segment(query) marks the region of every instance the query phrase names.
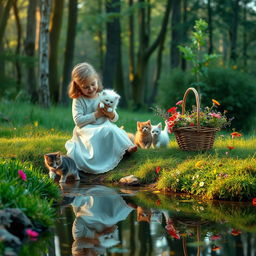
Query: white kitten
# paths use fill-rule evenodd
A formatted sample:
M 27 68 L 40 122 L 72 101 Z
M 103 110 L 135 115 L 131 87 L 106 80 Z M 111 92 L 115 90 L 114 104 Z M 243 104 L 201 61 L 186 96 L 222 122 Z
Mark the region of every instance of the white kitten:
M 104 89 L 103 91 L 99 93 L 100 103 L 99 107 L 102 108 L 104 108 L 105 106 L 109 107 L 107 109 L 108 112 L 112 112 L 115 111 L 118 104 L 119 103 L 120 95 L 117 94 L 114 90 L 108 89 Z
M 162 130 L 162 124 L 160 123 L 157 125 L 152 125 L 151 133 L 152 137 L 152 147 L 154 148 L 167 147 L 169 143 L 169 139 L 168 130 L 167 124 L 165 124 L 165 127 L 163 131 Z

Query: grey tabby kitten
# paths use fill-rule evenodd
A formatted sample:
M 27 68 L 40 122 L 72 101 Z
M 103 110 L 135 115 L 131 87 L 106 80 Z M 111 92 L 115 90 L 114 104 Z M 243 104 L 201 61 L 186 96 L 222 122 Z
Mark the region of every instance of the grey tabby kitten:
M 67 177 L 74 174 L 75 180 L 80 180 L 79 173 L 75 163 L 74 160 L 69 157 L 65 155 L 61 155 L 59 151 L 54 153 L 49 153 L 44 155 L 44 158 L 45 164 L 49 171 L 49 174 L 50 178 L 54 179 L 56 175 L 56 174 L 60 176 L 61 176 L 59 183 L 66 182 Z

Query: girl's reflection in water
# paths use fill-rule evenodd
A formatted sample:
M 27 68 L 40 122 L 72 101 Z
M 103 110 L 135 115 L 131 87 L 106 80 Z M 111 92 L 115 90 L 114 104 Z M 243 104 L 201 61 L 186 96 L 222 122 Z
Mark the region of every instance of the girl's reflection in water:
M 72 256 L 93 255 L 105 254 L 107 248 L 117 245 L 120 241 L 118 239 L 118 230 L 117 223 L 127 218 L 131 211 L 138 207 L 129 201 L 129 197 L 123 197 L 110 188 L 102 186 L 96 186 L 87 190 L 85 195 L 76 196 L 71 204 L 73 208 L 76 217 L 73 224 L 72 233 L 74 241 L 72 247 Z M 139 215 L 143 214 L 143 210 L 141 210 Z

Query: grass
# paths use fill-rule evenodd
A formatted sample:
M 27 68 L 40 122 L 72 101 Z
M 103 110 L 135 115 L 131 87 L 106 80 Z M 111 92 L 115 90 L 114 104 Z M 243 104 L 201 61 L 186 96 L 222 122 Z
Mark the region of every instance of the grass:
M 58 187 L 47 176 L 43 174 L 41 169 L 35 168 L 31 165 L 25 162 L 23 163 L 17 160 L 4 160 L 0 159 L 0 177 L 1 181 L 0 192 L 0 209 L 11 208 L 20 208 L 30 219 L 34 225 L 34 227 L 44 228 L 53 224 L 54 211 L 52 207 L 53 202 L 60 198 L 60 193 Z M 18 170 L 22 170 L 26 175 L 26 180 L 21 179 L 18 174 Z
M 184 152 L 179 149 L 173 135 L 168 149 L 153 149 L 145 150 L 139 149 L 137 153 L 123 159 L 118 166 L 112 171 L 105 174 L 105 181 L 110 182 L 117 181 L 122 177 L 133 174 L 139 178 L 143 184 L 157 183 L 157 188 L 163 190 L 170 190 L 178 192 L 185 192 L 198 195 L 207 198 L 212 198 L 234 200 L 251 200 L 256 194 L 256 173 L 255 154 L 256 136 L 252 133 L 233 140 L 228 132 L 224 132 L 217 136 L 213 150 L 206 152 Z M 48 113 L 39 107 L 26 104 L 15 103 L 11 104 L 7 107 L 6 103 L 0 103 L 0 111 L 7 121 L 2 121 L 0 135 L 0 147 L 3 158 L 13 158 L 32 163 L 37 168 L 43 168 L 43 154 L 50 152 L 59 151 L 65 153 L 64 143 L 72 136 L 73 124 L 70 109 L 61 107 L 52 107 Z M 135 133 L 137 120 L 144 121 L 150 119 L 154 125 L 162 120 L 150 113 L 136 112 L 136 113 L 125 110 L 119 110 L 119 118 L 118 126 L 124 126 L 127 131 Z M 200 160 L 204 163 L 200 168 L 195 167 Z M 233 146 L 236 148 L 230 152 L 226 146 Z M 161 170 L 159 174 L 154 171 L 159 166 Z

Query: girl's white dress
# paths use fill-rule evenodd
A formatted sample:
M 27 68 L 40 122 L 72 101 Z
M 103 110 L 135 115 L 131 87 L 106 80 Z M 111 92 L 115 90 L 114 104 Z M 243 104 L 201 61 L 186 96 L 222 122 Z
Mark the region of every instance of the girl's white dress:
M 98 107 L 99 101 L 99 97 L 91 99 L 84 97 L 80 97 L 76 99 L 73 99 L 72 106 L 72 111 L 73 119 L 76 125 L 73 131 L 73 135 L 72 139 L 67 141 L 65 145 L 67 151 L 67 155 L 74 160 L 79 170 L 89 173 L 97 174 L 106 172 L 115 168 L 118 164 L 129 147 L 134 146 L 125 131 L 121 129 L 114 124 L 118 118 L 118 114 L 115 112 L 115 118 L 111 121 L 106 117 L 102 117 L 96 120 L 94 113 Z

